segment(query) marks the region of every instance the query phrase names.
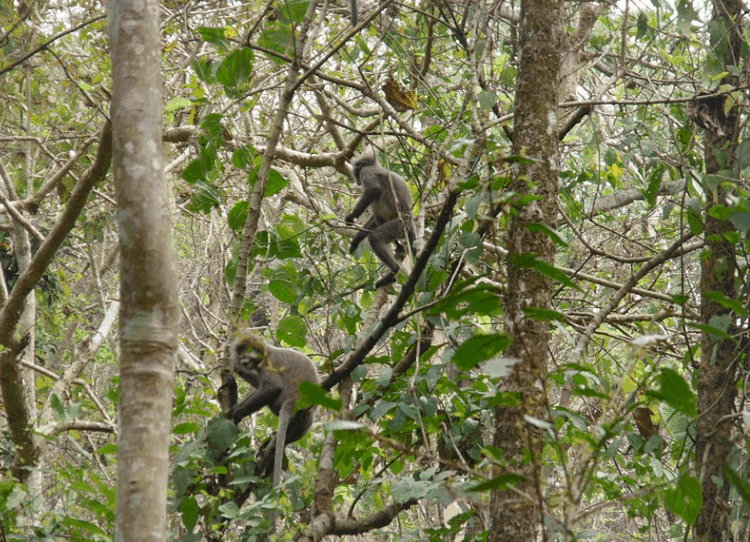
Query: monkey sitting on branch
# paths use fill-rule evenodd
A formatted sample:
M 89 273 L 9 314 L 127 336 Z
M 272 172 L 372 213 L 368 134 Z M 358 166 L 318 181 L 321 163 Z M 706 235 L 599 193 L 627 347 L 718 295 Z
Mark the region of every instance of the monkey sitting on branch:
M 400 248 L 399 240 L 408 237 L 408 242 L 411 252 L 415 253 L 416 232 L 412 214 L 413 199 L 406 181 L 399 175 L 381 166 L 374 155 L 364 155 L 355 159 L 352 163 L 354 182 L 361 187 L 362 193 L 354 208 L 345 218 L 346 224 L 352 224 L 369 207 L 372 215 L 353 239 L 349 249 L 352 254 L 364 239 L 368 239 L 371 247 L 378 258 L 390 268 L 390 272 L 376 283 L 376 289 L 393 283 L 400 268 L 388 245 L 393 242 Z
M 268 344 L 259 335 L 249 334 L 237 340 L 230 346 L 230 355 L 235 372 L 256 389 L 238 405 L 236 383 L 229 393 L 230 408 L 227 415 L 236 425 L 245 417 L 267 406 L 279 419 L 277 436 L 275 446 L 264 446 L 264 452 L 275 449 L 274 459 L 266 464 L 264 471 L 267 475 L 273 469 L 273 487 L 279 486 L 285 445 L 297 441 L 309 431 L 314 421 L 315 406 L 294 412 L 296 400 L 299 396 L 299 384 L 305 381 L 317 384 L 319 380 L 317 370 L 310 358 L 296 350 L 276 347 Z

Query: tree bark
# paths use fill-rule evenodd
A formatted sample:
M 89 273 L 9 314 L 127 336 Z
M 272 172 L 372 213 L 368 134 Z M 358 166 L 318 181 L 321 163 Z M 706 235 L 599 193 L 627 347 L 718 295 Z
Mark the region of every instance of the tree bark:
M 518 165 L 510 190 L 519 195 L 514 203 L 509 233 L 508 276 L 508 294 L 506 298 L 506 331 L 513 340 L 507 355 L 518 360 L 510 376 L 502 381 L 498 391 L 518 398 L 513 404 L 496 406 L 494 445 L 503 452 L 503 465 L 497 474 L 514 473 L 525 478 L 510 490 L 495 489 L 491 494 L 490 511 L 492 520 L 489 537 L 490 542 L 532 540 L 540 539 L 542 526 L 541 462 L 542 442 L 541 429 L 528 422 L 529 418 L 546 419 L 545 377 L 550 333 L 548 323 L 528 317 L 524 310 L 531 307 L 549 308 L 553 284 L 549 278 L 535 270 L 534 261 L 554 263 L 554 243 L 549 236 L 529 228 L 533 223 L 555 228 L 558 191 L 557 119 L 558 89 L 561 65 L 561 0 L 524 0 L 521 4 L 520 41 L 522 45 L 515 104 L 514 153 L 530 158 L 534 162 Z
M 109 5 L 113 75 L 113 101 L 112 106 L 114 166 L 121 258 L 120 316 L 121 380 L 119 416 L 117 517 L 115 538 L 124 541 L 153 542 L 167 540 L 166 495 L 169 465 L 168 455 L 175 357 L 177 346 L 178 310 L 174 251 L 170 227 L 168 194 L 163 175 L 161 75 L 160 71 L 159 4 L 153 0 L 140 1 L 116 0 Z
M 700 124 L 705 127 L 705 151 L 706 175 L 703 188 L 707 198 L 704 216 L 705 222 L 705 247 L 701 264 L 701 318 L 703 324 L 716 328 L 725 327 L 729 338 L 720 338 L 708 332 L 702 333 L 697 403 L 698 417 L 695 454 L 697 473 L 702 483 L 703 506 L 695 525 L 695 542 L 731 540 L 729 495 L 730 485 L 723 468 L 730 462 L 732 450 L 732 423 L 737 389 L 735 383 L 737 357 L 740 353 L 736 339 L 732 331 L 736 316 L 729 307 L 724 306 L 708 293 L 719 293 L 727 299 L 735 299 L 737 278 L 736 247 L 732 235 L 726 235 L 736 230 L 731 222 L 712 216 L 711 209 L 717 205 L 726 205 L 728 192 L 725 183 L 715 182 L 719 175 L 726 180 L 736 179 L 737 146 L 739 131 L 739 109 L 736 104 L 727 110 L 725 106 L 727 97 L 722 96 L 699 102 L 697 109 L 708 117 Z M 723 78 L 722 84 L 733 86 L 739 84 L 737 73 L 743 39 L 740 24 L 742 5 L 741 0 L 714 0 L 713 20 L 728 31 L 722 37 L 724 67 L 730 75 Z

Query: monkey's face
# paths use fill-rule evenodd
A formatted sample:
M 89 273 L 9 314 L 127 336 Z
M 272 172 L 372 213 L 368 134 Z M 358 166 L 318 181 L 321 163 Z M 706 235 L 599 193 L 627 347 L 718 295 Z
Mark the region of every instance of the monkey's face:
M 362 155 L 354 160 L 352 163 L 354 181 L 357 186 L 361 186 L 363 183 L 360 177 L 363 169 L 377 165 L 377 161 L 375 157 L 370 155 Z
M 248 337 L 235 344 L 235 357 L 237 364 L 247 370 L 257 370 L 267 355 L 267 351 L 265 343 L 259 337 Z

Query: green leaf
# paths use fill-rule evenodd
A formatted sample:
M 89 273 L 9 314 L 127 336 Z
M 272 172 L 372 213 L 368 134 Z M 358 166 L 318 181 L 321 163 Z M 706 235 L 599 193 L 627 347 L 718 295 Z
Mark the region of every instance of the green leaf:
M 693 525 L 703 505 L 702 498 L 701 483 L 697 478 L 683 474 L 678 480 L 675 488 L 667 490 L 664 495 L 664 500 L 665 506 L 668 510 L 681 517 L 690 525 Z
M 307 327 L 304 321 L 299 316 L 293 315 L 288 315 L 281 319 L 277 325 L 276 334 L 278 338 L 293 347 L 302 347 L 306 345 L 306 341 Z
M 305 408 L 311 405 L 318 405 L 326 409 L 333 410 L 340 410 L 343 404 L 341 399 L 331 397 L 325 389 L 318 385 L 311 382 L 301 382 L 299 387 L 300 397 L 298 404 L 298 408 Z
M 283 239 L 287 239 L 298 236 L 308 227 L 306 225 L 300 217 L 296 215 L 285 214 L 282 217 L 277 228 L 277 234 Z
M 172 432 L 175 434 L 182 435 L 191 433 L 198 434 L 203 430 L 200 425 L 196 423 L 192 422 L 186 422 L 177 425 L 173 428 Z
M 217 416 L 209 420 L 206 426 L 205 435 L 205 439 L 210 458 L 215 459 L 219 457 L 229 449 L 239 432 L 238 427 L 230 420 L 223 416 Z
M 704 226 L 700 210 L 696 209 L 692 206 L 688 206 L 687 212 L 687 216 L 688 224 L 690 228 L 692 233 L 697 236 L 702 234 L 704 230 Z
M 91 522 L 73 518 L 68 516 L 62 520 L 62 524 L 68 527 L 103 536 L 108 534 L 99 527 Z M 78 537 L 73 537 L 74 540 Z
M 239 169 L 245 169 L 254 166 L 254 160 L 258 153 L 252 145 L 246 145 L 239 148 L 232 153 L 232 164 Z
M 204 147 L 216 157 L 217 148 L 218 149 L 224 146 L 224 135 L 225 127 L 224 122 L 225 116 L 219 113 L 210 113 L 201 117 L 198 123 L 201 131 L 198 135 L 199 140 Z
M 102 446 L 96 450 L 96 453 L 102 455 L 117 455 L 117 447 L 116 443 L 107 443 Z
M 691 323 L 689 327 L 697 329 L 709 335 L 712 342 L 729 339 L 732 337 L 728 332 L 732 319 L 731 315 L 726 314 L 724 315 L 715 315 L 711 317 L 708 324 Z
M 241 231 L 243 228 L 247 218 L 249 206 L 249 202 L 245 200 L 241 200 L 236 203 L 229 212 L 227 218 L 228 225 L 235 231 Z
M 300 23 L 303 21 L 309 5 L 309 0 L 285 0 L 280 6 L 281 12 L 285 19 L 295 23 Z
M 284 56 L 287 56 L 287 45 L 292 39 L 291 29 L 288 24 L 284 24 L 279 22 L 275 22 L 265 26 L 266 28 L 259 37 L 258 44 L 263 47 Z M 284 64 L 287 62 L 274 55 L 269 55 L 270 59 L 277 64 Z
M 297 275 L 293 273 L 288 269 L 283 267 L 275 270 L 271 270 L 273 277 L 269 283 L 269 290 L 273 296 L 284 303 L 291 304 L 295 303 L 300 292 Z
M 659 383 L 660 387 L 658 392 L 649 392 L 647 395 L 654 397 L 665 402 L 677 410 L 693 417 L 697 415 L 696 397 L 686 381 L 680 374 L 673 370 L 668 368 L 663 368 L 659 377 Z
M 278 171 L 271 169 L 269 172 L 269 176 L 264 191 L 264 196 L 269 197 L 274 195 L 278 193 L 282 190 L 289 184 L 289 180 L 283 177 Z
M 182 97 L 175 97 L 167 103 L 164 107 L 164 113 L 169 112 L 181 109 L 192 106 L 192 101 L 186 98 Z
M 198 28 L 198 32 L 204 42 L 211 43 L 225 49 L 229 45 L 229 41 L 226 38 L 225 27 L 208 27 L 202 26 Z
M 510 486 L 513 486 L 524 481 L 525 477 L 515 474 L 504 474 L 470 488 L 469 491 L 476 492 L 483 492 L 498 488 L 499 489 L 506 489 Z
M 481 91 L 478 96 L 478 102 L 482 110 L 488 110 L 492 108 L 497 102 L 497 96 L 495 92 L 489 91 Z
M 580 287 L 574 282 L 562 271 L 558 269 L 553 265 L 538 259 L 537 255 L 529 253 L 512 258 L 512 263 L 520 268 L 528 268 L 533 269 L 546 276 L 563 285 L 580 291 Z
M 58 394 L 54 392 L 50 399 L 50 405 L 60 423 L 65 423 L 66 419 L 65 410 L 64 406 Z
M 547 236 L 560 246 L 565 247 L 568 245 L 567 241 L 563 238 L 561 234 L 555 230 L 550 228 L 545 225 L 537 223 L 531 223 L 526 227 L 529 231 L 541 233 Z
M 200 181 L 195 184 L 195 189 L 190 202 L 186 207 L 190 211 L 195 212 L 199 212 L 203 214 L 209 214 L 214 207 L 218 207 L 221 197 L 219 189 L 212 183 L 205 181 Z
M 524 314 L 530 318 L 539 321 L 554 321 L 565 322 L 565 316 L 560 312 L 555 310 L 535 307 L 529 307 L 523 309 Z
M 508 347 L 510 343 L 510 338 L 502 334 L 490 334 L 486 335 L 476 335 L 465 341 L 456 349 L 451 361 L 463 370 L 468 370 L 473 368 L 484 361 L 494 357 Z
M 744 475 L 742 476 L 729 466 L 725 464 L 724 471 L 729 481 L 737 490 L 739 494 L 747 505 L 750 505 L 750 484 Z
M 189 533 L 192 533 L 198 519 L 200 507 L 194 497 L 190 496 L 183 499 L 180 503 L 178 507 L 181 512 L 181 515 L 183 524 Z
M 715 291 L 709 291 L 704 293 L 705 297 L 715 301 L 725 308 L 732 310 L 739 316 L 747 318 L 750 314 L 740 301 L 736 299 L 729 298 L 721 292 Z
M 204 58 L 193 61 L 191 65 L 198 79 L 211 86 L 215 81 L 214 70 L 215 64 L 210 59 Z
M 254 56 L 252 50 L 248 48 L 243 48 L 232 51 L 223 61 L 216 72 L 216 80 L 229 89 L 235 89 L 243 85 L 249 79 L 253 72 L 253 68 Z
M 194 184 L 200 181 L 207 181 L 214 166 L 216 155 L 217 154 L 203 147 L 198 154 L 198 157 L 193 160 L 186 166 L 181 175 L 181 176 L 187 183 Z
M 493 286 L 483 285 L 473 287 L 474 279 L 470 279 L 464 282 L 457 284 L 452 293 L 440 300 L 428 311 L 428 315 L 439 315 L 443 313 L 450 319 L 457 319 L 466 314 L 489 315 L 502 314 L 502 292 Z

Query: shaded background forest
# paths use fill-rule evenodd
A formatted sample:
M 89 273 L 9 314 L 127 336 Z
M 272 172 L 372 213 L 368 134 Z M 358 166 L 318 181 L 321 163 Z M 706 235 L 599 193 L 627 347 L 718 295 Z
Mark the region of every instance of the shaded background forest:
M 509 226 L 519 204 L 534 206 L 535 198 L 516 189 L 512 174 L 528 160 L 513 148 L 519 54 L 519 2 L 359 2 L 360 25 L 352 30 L 348 1 L 321 1 L 311 14 L 308 0 L 161 3 L 165 174 L 171 190 L 181 318 L 171 439 L 170 538 L 177 540 L 265 540 L 268 509 L 279 508 L 281 539 L 292 539 L 310 523 L 312 501 L 324 491 L 339 528 L 324 534 L 364 540 L 482 540 L 492 529 L 490 493 L 517 483 L 498 442 L 494 413 L 516 397 L 497 388 L 518 360 L 504 354 L 509 344 L 509 293 L 509 248 L 517 242 Z M 563 2 L 560 22 L 562 38 L 556 131 L 559 192 L 552 229 L 540 223 L 529 227 L 555 244 L 554 267 L 534 257 L 511 265 L 531 268 L 551 281 L 550 308 L 525 304 L 524 316 L 549 328 L 543 415 L 525 420 L 543 434 L 543 452 L 532 460 L 543 477 L 536 496 L 548 539 L 614 540 L 748 539 L 750 486 L 747 482 L 748 258 L 750 144 L 747 139 L 747 6 L 739 2 L 654 2 Z M 0 437 L 0 516 L 5 540 L 112 540 L 114 530 L 117 409 L 119 388 L 116 314 L 119 307 L 117 211 L 106 152 L 112 69 L 103 4 L 67 1 L 55 3 L 0 3 L 0 208 L 2 433 Z M 257 327 L 269 342 L 303 350 L 316 362 L 328 396 L 305 397 L 323 408 L 309 436 L 289 447 L 287 476 L 281 496 L 270 493 L 252 471 L 254 451 L 276 424 L 267 411 L 236 428 L 222 417 L 216 395 L 226 363 L 224 345 L 238 327 Z M 411 183 L 420 249 L 436 241 L 420 276 L 401 275 L 391 291 L 373 289 L 383 270 L 369 248 L 348 254 L 352 230 L 342 221 L 358 196 L 348 165 L 353 156 L 369 150 Z M 29 298 L 13 293 L 18 283 L 34 290 Z M 712 519 L 704 530 L 700 518 L 710 507 Z M 59 239 L 56 249 L 45 253 L 45 240 Z

